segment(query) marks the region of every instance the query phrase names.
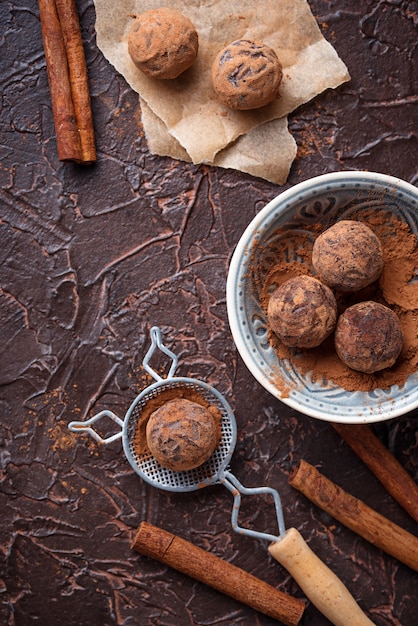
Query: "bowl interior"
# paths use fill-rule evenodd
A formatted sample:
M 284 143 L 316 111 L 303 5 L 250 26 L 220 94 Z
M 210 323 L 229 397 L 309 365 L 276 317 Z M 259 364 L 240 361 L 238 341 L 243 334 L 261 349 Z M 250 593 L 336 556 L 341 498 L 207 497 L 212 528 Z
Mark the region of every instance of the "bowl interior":
M 396 417 L 418 407 L 418 374 L 411 374 L 402 386 L 394 385 L 389 388 L 370 391 L 347 391 L 331 381 L 314 382 L 310 373 L 302 373 L 294 364 L 294 360 L 280 359 L 268 340 L 267 320 L 260 303 L 260 287 L 271 266 L 270 252 L 279 236 L 286 243 L 283 229 L 313 235 L 308 226 L 319 222 L 324 230 L 340 219 L 361 219 L 362 212 L 384 209 L 406 223 L 413 234 L 418 235 L 418 190 L 404 181 L 380 174 L 361 172 L 343 172 L 320 176 L 295 186 L 276 197 L 257 215 L 244 232 L 232 257 L 227 282 L 227 304 L 230 327 L 237 348 L 246 365 L 254 376 L 271 394 L 302 413 L 328 421 L 352 423 L 376 422 Z M 286 250 L 289 260 L 297 260 L 298 251 L 290 245 Z

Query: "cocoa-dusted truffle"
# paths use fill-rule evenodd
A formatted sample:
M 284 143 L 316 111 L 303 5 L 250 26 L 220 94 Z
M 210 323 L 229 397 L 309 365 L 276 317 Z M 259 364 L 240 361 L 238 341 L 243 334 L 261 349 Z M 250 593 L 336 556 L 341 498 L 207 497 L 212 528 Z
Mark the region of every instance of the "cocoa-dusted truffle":
M 150 415 L 146 429 L 147 444 L 152 454 L 162 466 L 175 471 L 189 470 L 199 466 L 209 459 L 216 447 L 218 440 L 218 431 L 214 417 L 208 409 L 198 403 L 182 398 L 178 398 L 167 402 L 157 409 Z
M 335 348 L 340 359 L 349 367 L 354 370 L 366 373 L 373 373 L 394 365 L 401 352 L 403 344 L 403 334 L 400 321 L 396 313 L 386 306 L 374 301 L 365 301 L 347 308 L 338 320 L 335 333 Z
M 342 292 L 348 293 L 357 291 L 369 285 L 379 277 L 383 268 L 383 253 L 381 243 L 373 231 L 364 223 L 354 220 L 341 220 L 322 233 L 314 242 L 312 257 L 312 262 L 320 280 L 332 288 Z
M 220 101 L 232 109 L 246 110 L 259 108 L 271 102 L 276 97 L 282 78 L 282 66 L 274 50 L 265 44 L 245 39 L 240 39 L 231 43 L 218 53 L 212 67 L 212 81 L 214 89 Z
M 288 279 L 273 292 L 268 303 L 268 323 L 271 329 L 285 345 L 291 347 L 312 348 L 321 344 L 333 331 L 336 323 L 337 313 L 337 307 L 334 295 L 329 287 L 312 277 L 306 275 Z
M 173 9 L 163 7 L 158 9 L 147 11 L 135 17 L 128 35 L 128 51 L 135 65 L 146 74 L 154 78 L 165 79 L 172 79 L 176 78 L 193 64 L 197 56 L 198 50 L 198 35 L 194 25 L 186 16 Z

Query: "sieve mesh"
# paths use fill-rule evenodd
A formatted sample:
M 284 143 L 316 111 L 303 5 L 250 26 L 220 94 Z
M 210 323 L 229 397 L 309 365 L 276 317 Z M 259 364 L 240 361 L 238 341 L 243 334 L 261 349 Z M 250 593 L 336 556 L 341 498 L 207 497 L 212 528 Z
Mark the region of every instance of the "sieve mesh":
M 236 440 L 236 425 L 235 418 L 226 400 L 212 387 L 201 381 L 176 377 L 156 383 L 140 394 L 131 406 L 126 418 L 123 442 L 126 456 L 137 473 L 146 481 L 156 487 L 173 491 L 191 491 L 217 482 L 217 475 L 228 465 L 234 449 Z M 221 414 L 221 436 L 220 441 L 210 459 L 195 469 L 184 471 L 175 471 L 162 467 L 154 457 L 149 453 L 138 454 L 134 445 L 134 439 L 137 425 L 146 404 L 152 399 L 158 396 L 165 390 L 174 388 L 179 389 L 186 389 L 198 392 L 210 404 L 217 407 Z

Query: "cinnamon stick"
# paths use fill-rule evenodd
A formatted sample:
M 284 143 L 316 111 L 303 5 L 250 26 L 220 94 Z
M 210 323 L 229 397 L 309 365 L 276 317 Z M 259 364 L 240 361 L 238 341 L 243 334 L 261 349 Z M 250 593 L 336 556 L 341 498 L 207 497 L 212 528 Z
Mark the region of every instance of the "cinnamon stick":
M 82 162 L 89 163 L 96 161 L 96 156 L 93 121 L 86 63 L 77 9 L 74 0 L 55 0 L 62 31 L 68 61 L 70 85 L 77 124 L 80 136 L 81 152 Z
M 313 466 L 302 460 L 292 473 L 289 479 L 290 485 L 302 493 L 315 504 L 333 517 L 371 543 L 416 571 L 418 571 L 418 538 L 392 522 L 357 498 L 346 492 L 323 475 Z
M 306 607 L 303 602 L 284 593 L 241 569 L 173 534 L 143 521 L 138 528 L 133 541 L 132 548 L 143 555 L 153 558 L 259 611 L 268 616 L 278 620 L 286 626 L 297 626 Z
M 87 76 L 87 70 L 77 11 L 74 0 L 38 0 L 43 40 L 56 136 L 58 158 L 63 161 L 74 161 L 78 163 L 93 163 L 96 159 L 93 124 Z
M 334 423 L 333 427 L 343 439 L 369 468 L 380 481 L 388 492 L 411 516 L 418 523 L 418 486 L 411 477 L 367 425 L 351 425 Z

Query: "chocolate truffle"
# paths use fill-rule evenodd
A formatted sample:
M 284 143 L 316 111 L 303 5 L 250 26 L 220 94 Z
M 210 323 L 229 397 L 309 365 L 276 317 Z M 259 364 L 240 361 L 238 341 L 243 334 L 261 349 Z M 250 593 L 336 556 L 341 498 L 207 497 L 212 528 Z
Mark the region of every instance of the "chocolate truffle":
M 157 409 L 150 415 L 146 429 L 147 444 L 153 456 L 162 466 L 175 471 L 189 470 L 198 467 L 210 458 L 216 447 L 218 440 L 217 428 L 214 417 L 208 409 L 198 403 L 182 398 L 178 398 L 167 402 Z
M 381 244 L 378 238 L 366 224 L 355 220 L 341 220 L 322 233 L 314 242 L 312 257 L 312 262 L 320 280 L 335 290 L 347 293 L 358 291 L 378 279 L 383 268 L 383 253 Z
M 396 361 L 402 349 L 403 343 L 403 333 L 399 318 L 396 313 L 386 306 L 373 301 L 365 301 L 347 308 L 338 320 L 335 333 L 335 348 L 340 359 L 349 367 L 354 370 L 365 373 L 373 373 L 392 366 Z
M 262 43 L 244 39 L 240 39 L 231 43 L 218 53 L 212 67 L 212 83 L 219 100 L 231 109 L 247 110 L 259 108 L 271 102 L 277 95 L 282 78 L 282 66 L 274 50 Z
M 271 329 L 285 345 L 291 347 L 312 348 L 321 344 L 331 333 L 335 327 L 337 315 L 337 304 L 333 293 L 329 287 L 312 277 L 306 275 L 288 279 L 273 292 L 268 303 L 268 323 Z
M 144 73 L 154 78 L 165 79 L 172 79 L 176 78 L 193 64 L 197 56 L 198 50 L 198 34 L 192 22 L 178 11 L 163 7 L 158 9 L 147 11 L 135 17 L 128 35 L 128 51 L 135 65 Z

